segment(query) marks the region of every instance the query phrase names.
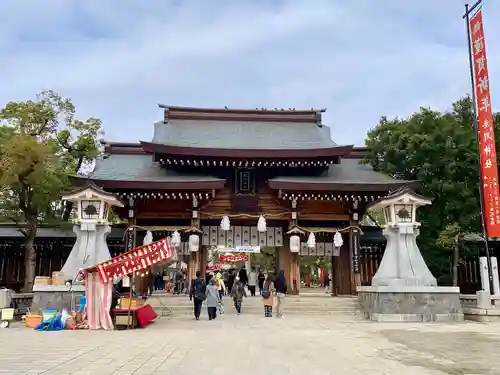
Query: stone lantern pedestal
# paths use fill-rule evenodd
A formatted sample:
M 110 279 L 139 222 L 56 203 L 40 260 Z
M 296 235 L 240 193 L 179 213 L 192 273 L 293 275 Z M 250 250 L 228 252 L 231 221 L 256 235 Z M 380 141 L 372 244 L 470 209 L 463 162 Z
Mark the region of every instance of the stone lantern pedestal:
M 396 192 L 374 203 L 370 208 L 383 211 L 387 225 L 383 233 L 387 239 L 387 243 L 383 258 L 370 286 L 361 286 L 357 288 L 361 311 L 366 318 L 375 321 L 410 321 L 414 322 L 443 321 L 459 321 L 464 320 L 460 302 L 460 291 L 458 287 L 440 287 L 428 268 L 421 254 L 416 242 L 420 225 L 415 219 L 416 209 L 420 206 L 430 204 L 430 200 L 420 196 L 407 188 Z
M 71 252 L 57 278 L 52 278 L 52 284 L 34 284 L 33 289 L 33 300 L 31 308 L 32 312 L 40 312 L 46 309 L 53 309 L 59 311 L 65 308 L 69 311 L 75 307 L 84 292 L 84 284 L 74 282 L 79 270 L 94 266 L 111 258 L 106 239 L 111 230 L 108 220 L 109 208 L 113 206 L 123 207 L 122 203 L 112 194 L 106 192 L 94 186 L 90 185 L 66 195 L 62 199 L 73 203 L 77 213 L 74 219 L 75 224 L 73 230 L 76 235 L 76 240 Z

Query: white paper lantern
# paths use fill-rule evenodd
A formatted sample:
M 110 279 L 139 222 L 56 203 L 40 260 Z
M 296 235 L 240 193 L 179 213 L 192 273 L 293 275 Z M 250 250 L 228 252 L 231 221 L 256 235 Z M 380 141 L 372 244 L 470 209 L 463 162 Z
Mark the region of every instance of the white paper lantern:
M 152 243 L 153 241 L 153 236 L 151 231 L 147 231 L 147 232 L 143 240 L 143 245 L 148 245 Z
M 172 240 L 171 238 L 172 244 L 175 248 L 176 247 L 180 246 L 181 242 L 181 238 L 180 234 L 176 229 L 172 235 Z
M 310 232 L 307 242 L 308 249 L 309 248 L 314 248 L 316 245 L 316 241 L 315 236 L 313 232 Z
M 343 243 L 343 239 L 341 234 L 342 233 L 336 232 L 334 236 L 334 243 L 335 247 L 339 247 L 338 248 L 342 247 Z
M 191 234 L 189 237 L 189 251 L 192 252 L 197 252 L 199 249 L 199 236 L 195 234 Z
M 294 253 L 298 253 L 300 250 L 300 237 L 297 235 L 294 235 L 290 236 L 290 251 Z
M 258 232 L 266 232 L 267 228 L 266 224 L 266 220 L 263 215 L 261 215 L 258 220 L 257 227 Z
M 230 221 L 228 216 L 223 216 L 223 217 L 220 224 L 220 228 L 225 231 L 229 231 L 230 229 Z

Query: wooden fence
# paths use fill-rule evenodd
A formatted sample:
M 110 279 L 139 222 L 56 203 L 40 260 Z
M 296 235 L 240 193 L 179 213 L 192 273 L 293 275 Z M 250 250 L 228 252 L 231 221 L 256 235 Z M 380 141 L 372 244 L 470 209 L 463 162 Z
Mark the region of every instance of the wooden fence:
M 12 239 L 2 239 L 0 242 L 0 287 L 6 287 L 19 292 L 24 284 L 25 267 L 24 250 L 22 240 L 17 237 Z M 60 271 L 75 242 L 75 238 L 66 238 L 40 238 L 35 240 L 35 248 L 37 253 L 36 276 L 51 276 L 53 271 Z M 112 254 L 118 254 L 124 251 L 121 239 L 111 239 L 108 239 L 108 246 Z
M 5 239 L 0 239 L 0 287 L 7 287 L 19 292 L 24 282 L 24 251 L 21 238 Z M 62 267 L 71 250 L 75 240 L 74 238 L 40 238 L 35 240 L 35 246 L 37 253 L 36 276 L 50 276 L 55 271 L 59 271 Z M 378 268 L 382 258 L 385 247 L 384 243 L 362 243 L 360 250 L 360 261 L 361 281 L 362 285 L 371 285 L 371 280 Z M 479 266 L 479 256 L 475 255 L 464 259 L 459 266 L 458 279 L 462 294 L 472 294 L 481 289 Z M 121 238 L 108 238 L 108 245 L 112 257 L 124 252 L 124 246 Z M 500 260 L 500 248 L 491 251 Z

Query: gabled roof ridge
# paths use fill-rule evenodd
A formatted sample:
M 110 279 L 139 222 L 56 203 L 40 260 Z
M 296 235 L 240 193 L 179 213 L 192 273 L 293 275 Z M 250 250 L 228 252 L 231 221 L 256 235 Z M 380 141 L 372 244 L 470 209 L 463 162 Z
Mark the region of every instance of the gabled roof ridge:
M 159 108 L 165 109 L 171 112 L 175 112 L 176 111 L 180 112 L 201 113 L 229 113 L 252 114 L 294 114 L 298 115 L 309 114 L 322 113 L 326 112 L 326 108 L 317 109 L 313 108 L 309 109 L 281 108 L 275 108 L 271 109 L 265 108 L 232 108 L 224 107 L 220 108 L 179 106 L 174 106 L 163 104 L 158 104 Z
M 100 140 L 100 142 L 104 147 L 104 153 L 108 155 L 119 154 L 125 155 L 136 154 L 147 154 L 142 147 L 140 142 L 135 143 L 129 142 L 109 142 L 104 140 Z

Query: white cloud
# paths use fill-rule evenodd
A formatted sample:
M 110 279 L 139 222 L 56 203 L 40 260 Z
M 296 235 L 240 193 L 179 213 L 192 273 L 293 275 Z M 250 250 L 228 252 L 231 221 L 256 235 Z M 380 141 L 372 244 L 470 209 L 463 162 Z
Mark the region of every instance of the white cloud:
M 32 97 L 38 90 L 51 88 L 73 98 L 82 116 L 102 117 L 108 139 L 124 141 L 148 140 L 152 133 L 152 123 L 162 117 L 156 103 L 197 106 L 260 107 L 327 107 L 325 122 L 331 126 L 335 142 L 362 144 L 367 129 L 376 125 L 380 116 L 406 116 L 422 105 L 445 109 L 456 99 L 469 91 L 467 52 L 461 4 L 454 0 L 422 0 L 417 2 L 354 0 L 348 2 L 339 0 L 241 1 L 150 1 L 114 0 L 107 1 L 20 0 L 0 3 L 0 103 Z M 497 25 L 493 15 L 500 13 L 500 4 L 489 2 L 484 9 L 492 86 L 493 90 L 500 86 L 500 71 L 495 62 L 500 55 Z

